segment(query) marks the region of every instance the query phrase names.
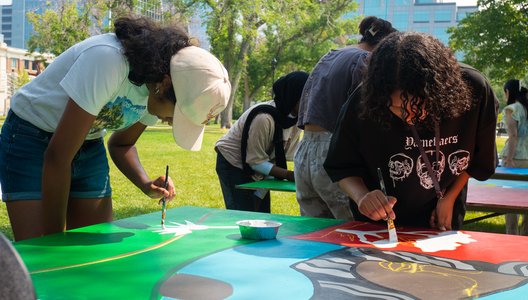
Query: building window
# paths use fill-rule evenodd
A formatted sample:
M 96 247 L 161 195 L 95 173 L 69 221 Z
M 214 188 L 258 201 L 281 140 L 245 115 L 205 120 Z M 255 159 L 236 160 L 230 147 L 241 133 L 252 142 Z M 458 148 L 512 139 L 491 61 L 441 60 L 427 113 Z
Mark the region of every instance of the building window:
M 394 12 L 393 14 L 393 18 L 392 22 L 391 22 L 396 29 L 400 31 L 405 31 L 408 29 L 409 19 L 409 14 L 406 12 Z
M 3 32 L 4 38 L 11 38 L 12 37 L 12 33 L 10 32 Z
M 16 58 L 12 58 L 11 61 L 11 68 L 13 69 L 17 69 L 17 60 Z
M 429 22 L 429 12 L 427 11 L 415 11 L 413 17 L 413 21 L 416 22 L 422 23 L 427 22 Z
M 382 0 L 371 0 L 369 1 L 365 1 L 364 7 L 367 8 L 381 8 L 382 6 Z M 384 0 L 383 2 L 385 2 Z
M 6 25 L 5 23 L 3 26 L 2 24 L 2 31 L 12 30 L 11 29 L 11 25 L 9 24 Z
M 24 60 L 24 69 L 28 70 L 29 68 L 30 70 L 30 61 L 26 60 Z
M 411 0 L 395 0 L 394 3 L 395 5 L 404 6 L 404 5 L 406 6 L 410 4 L 411 2 Z
M 458 22 L 465 18 L 467 14 L 465 13 L 467 12 L 457 12 L 457 22 Z
M 384 3 L 388 0 L 368 0 L 370 1 L 365 1 L 364 8 L 364 15 L 369 16 L 374 16 L 382 18 L 387 19 L 385 7 L 386 3 Z
M 2 9 L 2 14 L 5 15 L 11 15 L 12 13 L 12 9 L 10 8 L 5 7 L 3 8 Z
M 434 21 L 437 22 L 450 22 L 452 18 L 452 12 L 448 10 L 439 10 L 434 12 Z
M 449 39 L 449 35 L 447 32 L 447 27 L 435 27 L 433 31 L 433 35 L 441 41 L 446 45 L 447 45 Z
M 9 16 L 7 17 L 2 17 L 2 23 L 10 23 L 12 18 Z
M 430 29 L 428 25 L 420 25 L 418 26 L 414 25 L 412 30 L 410 30 L 416 32 L 429 33 Z

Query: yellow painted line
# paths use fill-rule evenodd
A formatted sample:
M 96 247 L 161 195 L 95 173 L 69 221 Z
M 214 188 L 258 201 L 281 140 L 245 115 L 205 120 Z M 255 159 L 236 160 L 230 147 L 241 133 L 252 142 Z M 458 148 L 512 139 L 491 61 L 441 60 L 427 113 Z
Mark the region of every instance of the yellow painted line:
M 177 236 L 164 242 L 144 249 L 131 252 L 95 261 L 78 264 L 66 266 L 62 266 L 58 267 L 39 270 L 31 271 L 30 274 L 36 274 L 56 271 L 81 267 L 97 264 L 120 259 L 147 252 L 158 249 L 169 244 L 185 235 L 180 235 L 182 236 Z

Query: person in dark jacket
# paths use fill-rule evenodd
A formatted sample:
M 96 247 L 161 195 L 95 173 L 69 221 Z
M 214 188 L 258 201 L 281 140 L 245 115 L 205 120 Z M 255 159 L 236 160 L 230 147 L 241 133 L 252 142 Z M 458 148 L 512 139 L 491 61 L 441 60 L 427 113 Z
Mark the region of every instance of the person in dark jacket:
M 442 230 L 459 229 L 463 222 L 467 192 L 467 182 L 470 177 L 486 181 L 494 172 L 497 159 L 495 144 L 496 108 L 497 100 L 487 80 L 476 70 L 469 66 L 458 63 L 450 50 L 434 37 L 424 33 L 392 33 L 372 52 L 365 81 L 342 109 L 324 166 L 330 177 L 337 182 L 353 201 L 353 211 L 358 220 L 376 221 L 389 218 L 396 219 L 397 224 L 418 227 L 430 227 Z M 381 190 L 378 167 L 386 184 L 387 197 Z

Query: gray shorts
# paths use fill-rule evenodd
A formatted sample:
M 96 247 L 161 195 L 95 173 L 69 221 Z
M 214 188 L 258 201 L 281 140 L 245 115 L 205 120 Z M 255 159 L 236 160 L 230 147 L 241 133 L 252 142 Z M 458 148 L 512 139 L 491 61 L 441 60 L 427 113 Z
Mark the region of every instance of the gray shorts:
M 296 186 L 296 197 L 300 207 L 301 215 L 306 216 L 331 218 L 349 220 L 354 220 L 350 207 L 349 197 L 342 191 L 337 183 L 333 183 L 322 166 L 326 158 L 332 134 L 328 132 L 317 132 L 305 131 L 294 159 L 294 171 Z

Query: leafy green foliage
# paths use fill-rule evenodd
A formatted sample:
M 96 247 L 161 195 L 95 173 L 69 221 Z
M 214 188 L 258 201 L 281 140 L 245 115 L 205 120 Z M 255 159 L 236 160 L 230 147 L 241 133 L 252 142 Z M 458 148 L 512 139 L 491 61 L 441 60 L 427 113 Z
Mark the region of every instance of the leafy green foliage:
M 42 53 L 51 53 L 55 55 L 59 55 L 67 49 L 78 42 L 83 40 L 89 36 L 89 28 L 91 24 L 88 13 L 85 11 L 78 10 L 77 0 L 67 1 L 61 6 L 56 9 L 46 9 L 41 15 L 30 11 L 27 15 L 28 19 L 33 25 L 35 32 L 30 38 L 28 42 L 28 48 L 29 52 L 33 52 L 37 50 Z
M 228 127 L 231 121 L 233 102 L 243 98 L 248 102 L 256 99 L 265 100 L 270 98 L 271 84 L 275 78 L 294 70 L 303 70 L 310 71 L 321 56 L 331 48 L 342 46 L 343 37 L 357 32 L 357 21 L 345 20 L 341 18 L 345 13 L 356 9 L 356 2 L 345 0 L 330 0 L 326 1 L 296 0 L 271 1 L 265 0 L 238 0 L 216 1 L 204 0 L 195 2 L 203 9 L 213 53 L 221 59 L 229 73 L 232 86 L 232 93 L 229 106 L 222 115 L 222 125 Z M 244 88 L 238 88 L 243 83 Z M 275 60 L 276 64 L 271 63 Z
M 13 91 L 14 92 L 27 83 L 31 80 L 27 71 L 25 70 L 21 70 L 23 71 L 17 71 L 16 76 L 15 75 L 13 81 L 12 85 Z
M 34 28 L 34 33 L 30 38 L 28 42 L 28 48 L 29 52 L 38 51 L 42 53 L 51 53 L 56 55 L 60 54 L 70 47 L 92 35 L 110 31 L 111 27 L 111 21 L 120 16 L 132 13 L 147 13 L 151 8 L 161 6 L 160 0 L 151 0 L 143 1 L 143 5 L 139 6 L 139 0 L 64 0 L 62 1 L 48 2 L 48 6 L 41 15 L 32 11 L 27 14 L 28 19 L 32 24 Z
M 451 35 L 449 43 L 450 47 L 465 53 L 465 62 L 489 74 L 491 81 L 502 83 L 511 78 L 524 78 L 528 73 L 528 3 L 524 0 L 479 0 L 479 5 L 481 9 L 461 20 L 458 26 L 448 30 Z

